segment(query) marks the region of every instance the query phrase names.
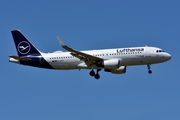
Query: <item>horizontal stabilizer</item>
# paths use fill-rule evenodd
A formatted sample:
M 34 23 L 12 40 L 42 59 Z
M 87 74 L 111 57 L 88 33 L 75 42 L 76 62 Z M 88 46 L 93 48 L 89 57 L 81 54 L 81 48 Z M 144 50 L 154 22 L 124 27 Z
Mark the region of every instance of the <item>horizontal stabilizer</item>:
M 13 58 L 20 61 L 29 61 L 30 59 L 22 57 L 16 56 L 10 56 L 8 57 Z

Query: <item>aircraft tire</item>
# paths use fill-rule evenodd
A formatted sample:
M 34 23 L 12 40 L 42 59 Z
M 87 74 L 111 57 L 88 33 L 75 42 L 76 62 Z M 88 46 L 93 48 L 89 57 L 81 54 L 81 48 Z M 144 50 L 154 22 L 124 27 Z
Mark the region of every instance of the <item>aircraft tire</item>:
M 95 80 L 96 78 L 97 80 L 101 77 L 100 76 L 99 74 L 95 74 L 94 78 L 95 76 Z
M 152 74 L 152 71 L 150 70 L 147 72 L 150 74 Z
M 94 70 L 92 70 L 89 72 L 90 76 L 95 76 L 95 74 Z

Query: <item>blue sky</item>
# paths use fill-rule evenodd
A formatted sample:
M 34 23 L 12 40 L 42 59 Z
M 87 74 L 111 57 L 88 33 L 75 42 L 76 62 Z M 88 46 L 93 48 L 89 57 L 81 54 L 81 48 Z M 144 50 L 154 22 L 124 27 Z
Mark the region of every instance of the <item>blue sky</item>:
M 99 0 L 93 0 L 89 1 L 85 0 L 70 0 L 64 1 L 58 0 L 30 1 L 18 0 L 14 1 L 8 0 L 2 0 L 0 3 L 0 25 L 1 54 L 0 96 L 0 120 L 47 120 L 51 119 L 58 120 L 121 120 L 157 120 L 161 119 L 166 120 L 180 120 L 180 94 L 179 54 L 180 26 L 180 6 L 179 8 L 180 1 L 176 0 Z M 17 29 L 21 30 L 32 43 L 40 50 L 44 52 L 52 52 L 58 50 L 62 50 L 55 36 L 60 36 L 65 43 L 74 48 L 79 50 L 92 49 L 111 48 L 137 46 L 142 46 L 146 45 L 159 47 L 172 54 L 172 59 L 168 62 L 151 66 L 153 71 L 152 75 L 147 74 L 147 66 L 136 66 L 127 68 L 127 73 L 122 75 L 115 75 L 101 71 L 100 74 L 102 78 L 98 81 L 89 76 L 89 70 L 84 70 L 56 71 L 30 67 L 14 64 L 8 62 L 8 56 L 17 54 L 10 30 Z

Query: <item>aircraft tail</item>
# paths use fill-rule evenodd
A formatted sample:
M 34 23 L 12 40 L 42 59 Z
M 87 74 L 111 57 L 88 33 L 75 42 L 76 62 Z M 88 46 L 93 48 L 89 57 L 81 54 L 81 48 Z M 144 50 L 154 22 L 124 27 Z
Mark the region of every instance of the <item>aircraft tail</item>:
M 35 55 L 37 55 L 35 56 L 41 55 L 39 50 L 34 47 L 32 43 L 31 45 L 31 42 L 18 30 L 12 30 L 11 32 L 13 37 L 16 48 L 19 56 L 20 56 Z

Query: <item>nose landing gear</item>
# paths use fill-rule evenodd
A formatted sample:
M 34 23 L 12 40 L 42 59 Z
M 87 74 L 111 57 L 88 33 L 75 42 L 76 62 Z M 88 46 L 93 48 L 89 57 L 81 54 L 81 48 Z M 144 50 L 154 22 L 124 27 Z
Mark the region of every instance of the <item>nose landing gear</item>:
M 151 69 L 150 65 L 147 65 L 148 69 L 148 73 L 151 74 L 152 74 L 152 70 L 151 72 L 150 67 Z

